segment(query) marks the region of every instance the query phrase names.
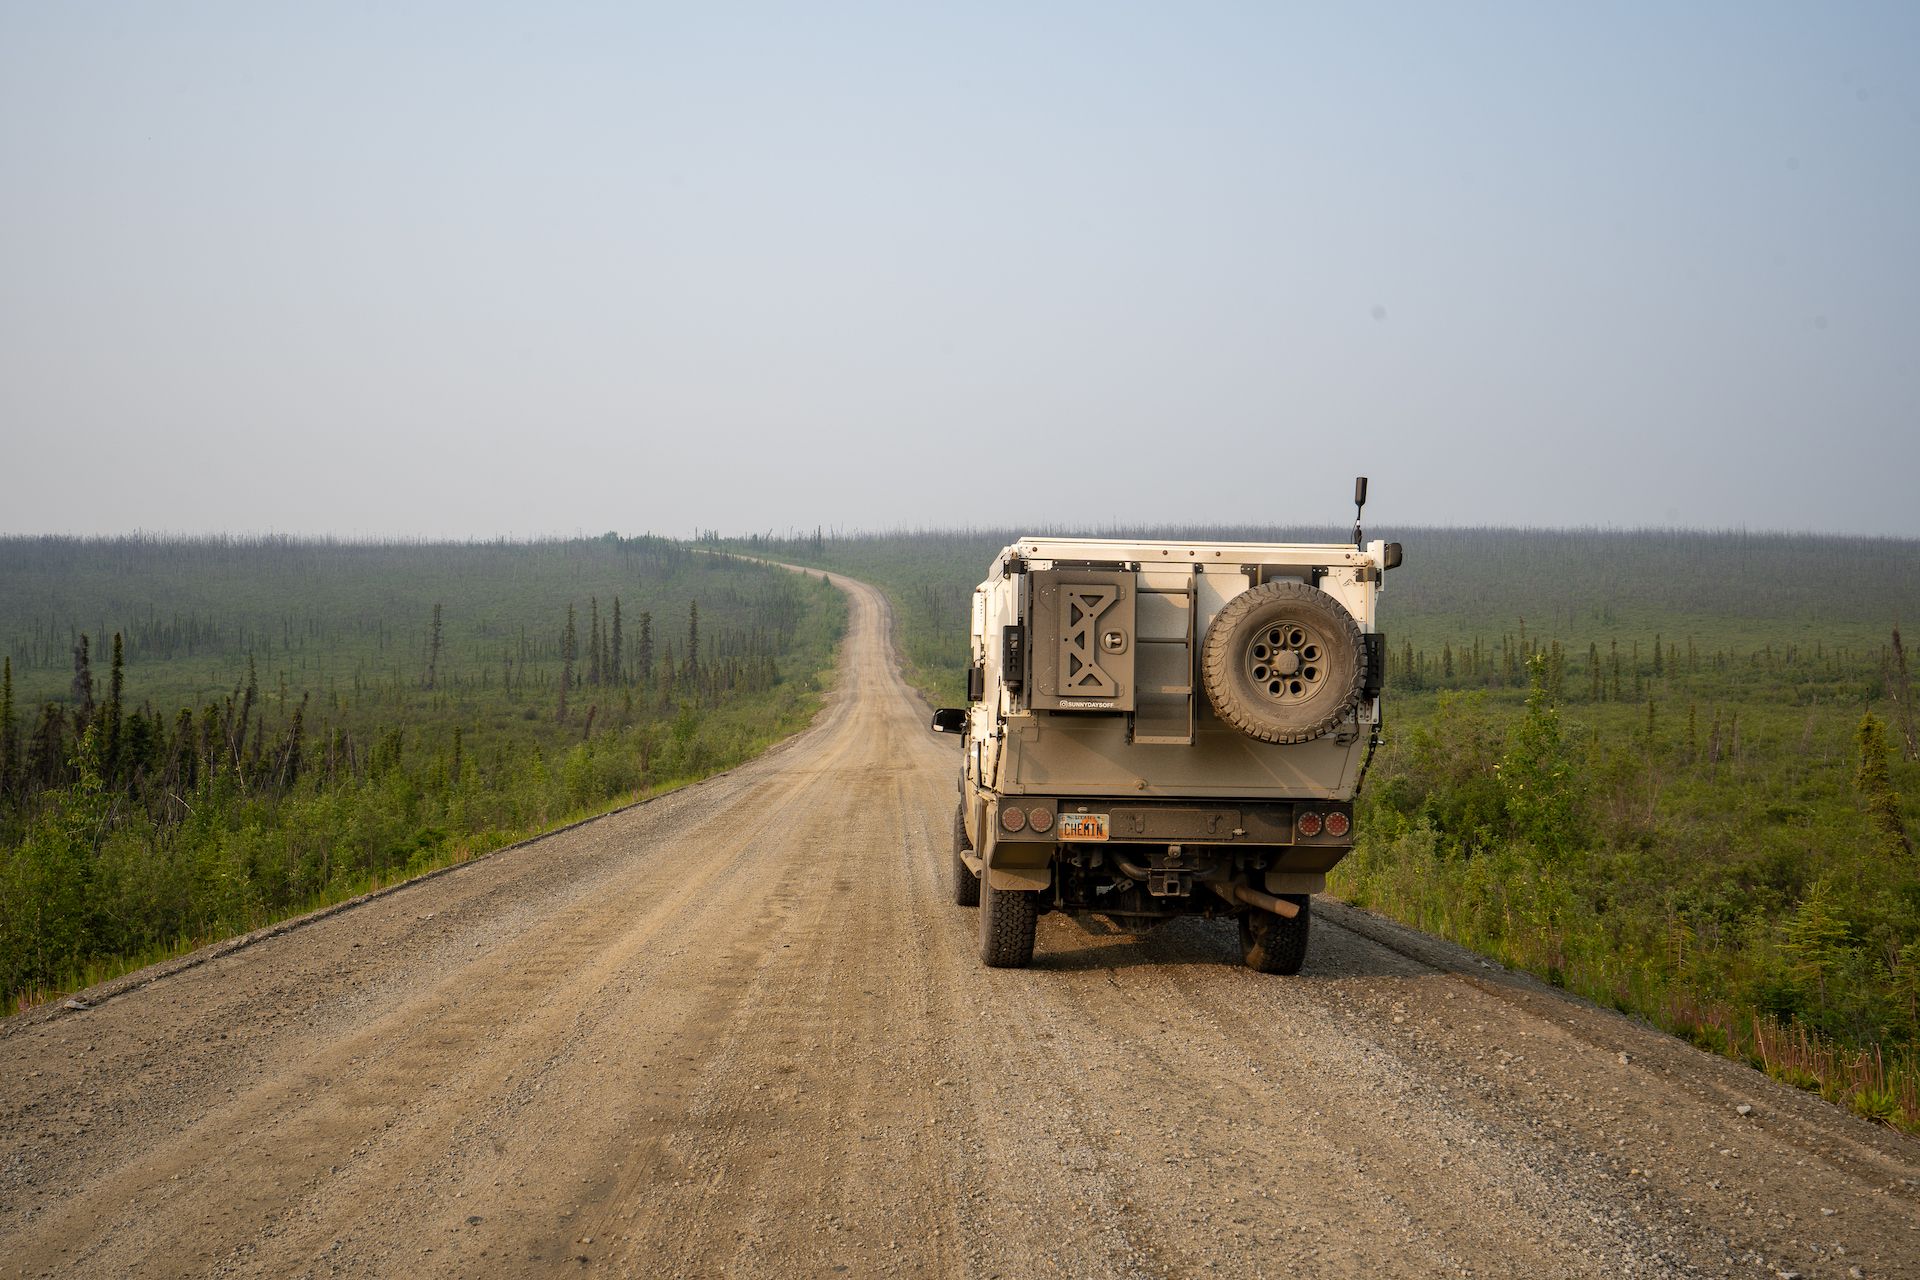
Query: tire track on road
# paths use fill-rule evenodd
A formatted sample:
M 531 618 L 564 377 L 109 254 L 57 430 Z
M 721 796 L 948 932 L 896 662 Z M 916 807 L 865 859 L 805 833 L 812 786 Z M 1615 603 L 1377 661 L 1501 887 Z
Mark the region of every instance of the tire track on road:
M 0 1276 L 39 1275 L 706 1275 L 1681 1275 L 1920 1273 L 1917 1145 L 1632 1022 L 1365 913 L 1324 903 L 1303 975 L 1268 979 L 1238 968 L 1231 925 L 1191 920 L 1137 938 L 1047 916 L 1031 970 L 985 971 L 975 960 L 974 913 L 951 904 L 948 846 L 956 755 L 894 668 L 880 593 L 836 577 L 851 604 L 839 682 L 813 729 L 732 773 L 168 974 L 84 1014 L 0 1023 Z

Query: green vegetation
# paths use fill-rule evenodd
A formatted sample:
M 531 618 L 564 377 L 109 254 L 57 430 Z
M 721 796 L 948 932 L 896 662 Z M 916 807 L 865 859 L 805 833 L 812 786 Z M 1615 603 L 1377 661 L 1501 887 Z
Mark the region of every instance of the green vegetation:
M 1734 533 L 1408 530 L 1377 533 L 1406 543 L 1408 564 L 1389 577 L 1381 608 L 1390 639 L 1388 725 L 1358 810 L 1356 853 L 1334 874 L 1333 889 L 1353 901 L 1457 941 L 1889 1122 L 1920 1129 L 1920 873 L 1911 836 L 1920 820 L 1920 750 L 1909 660 L 1896 627 L 1920 612 L 1920 542 Z M 910 673 L 940 705 L 961 699 L 968 593 L 998 549 L 1020 531 L 747 541 L 743 546 L 875 580 L 890 592 Z M 1338 541 L 1336 529 L 1185 529 L 1162 536 Z
M 489 849 L 736 764 L 807 722 L 844 620 L 843 597 L 824 582 L 655 539 L 607 537 L 569 542 L 385 545 L 263 540 L 0 539 L 0 999 L 21 1003 Z

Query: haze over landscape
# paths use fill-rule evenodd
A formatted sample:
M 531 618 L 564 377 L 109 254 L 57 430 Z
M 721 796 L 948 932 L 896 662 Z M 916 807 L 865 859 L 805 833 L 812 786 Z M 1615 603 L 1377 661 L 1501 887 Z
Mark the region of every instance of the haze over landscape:
M 48 6 L 0 4 L 0 413 L 11 483 L 0 532 L 246 531 L 427 536 L 1060 522 L 1339 521 L 1352 473 L 1374 476 L 1376 519 L 1401 524 L 1689 525 L 1920 535 L 1910 480 L 1919 468 L 1920 12 L 1907 5 L 1390 8 L 725 6 Z
M 44 4 L 0 0 L 0 1276 L 602 1274 L 658 1276 L 1920 1276 L 1920 701 L 1910 649 L 1920 606 L 1920 9 L 1911 4 L 1277 5 Z M 1365 538 L 1347 536 L 1353 476 L 1372 477 Z

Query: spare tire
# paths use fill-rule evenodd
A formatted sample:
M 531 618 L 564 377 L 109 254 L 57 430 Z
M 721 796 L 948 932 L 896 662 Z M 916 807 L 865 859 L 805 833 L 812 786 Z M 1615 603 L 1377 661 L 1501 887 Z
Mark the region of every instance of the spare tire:
M 1277 744 L 1306 742 L 1328 733 L 1360 700 L 1366 668 L 1363 637 L 1352 615 L 1331 595 L 1299 582 L 1273 581 L 1231 598 L 1209 626 L 1203 648 L 1201 679 L 1217 716 L 1251 738 Z

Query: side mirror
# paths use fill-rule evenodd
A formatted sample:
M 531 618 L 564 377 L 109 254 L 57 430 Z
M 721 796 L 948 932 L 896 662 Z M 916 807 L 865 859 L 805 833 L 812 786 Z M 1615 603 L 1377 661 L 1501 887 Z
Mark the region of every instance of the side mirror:
M 933 712 L 931 728 L 935 733 L 965 733 L 968 721 L 968 711 L 961 708 L 940 708 Z
M 1384 547 L 1382 570 L 1389 570 L 1399 567 L 1403 561 L 1402 545 L 1396 541 L 1386 543 Z

